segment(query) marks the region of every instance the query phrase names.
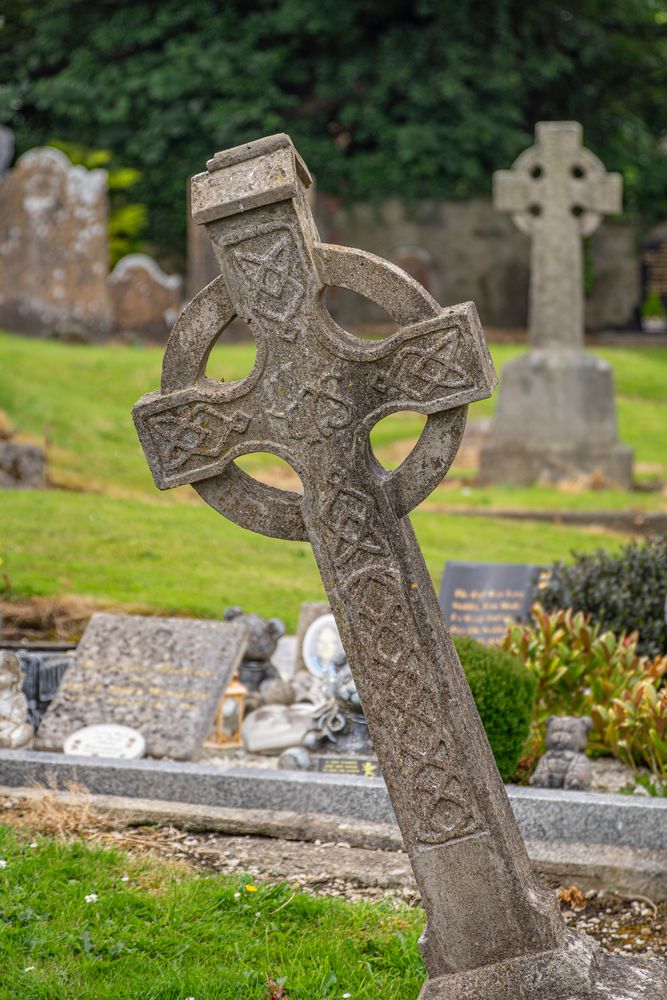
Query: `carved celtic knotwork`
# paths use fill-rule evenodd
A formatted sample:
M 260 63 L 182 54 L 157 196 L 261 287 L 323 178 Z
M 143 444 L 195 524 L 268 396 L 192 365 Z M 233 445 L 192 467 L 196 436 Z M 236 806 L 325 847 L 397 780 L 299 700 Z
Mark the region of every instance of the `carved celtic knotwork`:
M 352 419 L 352 406 L 343 396 L 341 388 L 342 379 L 334 374 L 326 373 L 311 379 L 305 379 L 300 374 L 295 363 L 290 362 L 284 365 L 266 381 L 266 393 L 269 404 L 268 415 L 284 424 L 286 432 L 296 440 L 318 441 L 349 425 Z
M 413 640 L 415 624 L 397 571 L 377 566 L 357 573 L 346 587 L 345 599 L 353 610 L 354 623 L 363 644 L 367 663 L 363 679 L 356 684 L 374 704 L 374 716 L 381 719 L 383 738 L 390 743 L 395 762 L 406 776 L 413 813 L 417 819 L 415 838 L 422 843 L 437 844 L 477 832 L 481 829 L 473 790 L 465 779 L 465 772 L 455 740 L 443 722 L 444 713 L 438 687 L 428 665 L 422 660 Z
M 429 337 L 427 344 L 420 340 L 413 341 L 398 351 L 389 370 L 379 374 L 376 384 L 378 390 L 386 393 L 391 387 L 418 400 L 428 399 L 449 389 L 470 387 L 474 382 L 473 376 L 460 357 L 465 348 L 458 330 L 453 329 L 441 333 L 437 338 Z
M 153 414 L 147 418 L 147 424 L 161 458 L 164 472 L 168 474 L 183 470 L 197 458 L 216 458 L 223 454 L 232 431 L 241 434 L 246 431 L 252 418 L 250 414 L 239 412 L 229 415 L 214 405 L 202 402 L 192 402 Z
M 225 288 L 214 282 L 188 306 L 167 347 L 161 391 L 146 396 L 135 407 L 135 422 L 159 487 L 191 482 L 210 505 L 239 524 L 275 537 L 310 540 L 342 638 L 379 761 L 428 915 L 422 949 L 431 977 L 422 997 L 520 995 L 535 1000 L 552 979 L 534 975 L 535 960 L 560 948 L 564 933 L 553 897 L 542 894 L 533 880 L 528 859 L 468 685 L 441 614 L 431 581 L 407 516 L 445 473 L 462 436 L 466 405 L 490 395 L 497 380 L 473 303 L 441 308 L 424 289 L 396 267 L 362 251 L 321 244 L 305 195 L 309 174 L 287 136 L 274 136 L 215 155 L 206 173 L 192 179 L 193 218 L 207 225 Z M 337 326 L 322 303 L 326 285 L 347 287 L 384 307 L 398 324 L 398 331 L 379 343 L 356 337 Z M 257 343 L 256 364 L 245 380 L 219 385 L 204 377 L 211 343 L 236 313 L 250 325 Z M 408 408 L 428 417 L 421 439 L 399 469 L 390 473 L 373 460 L 368 434 L 379 419 Z M 250 451 L 271 451 L 292 464 L 304 487 L 301 495 L 256 482 L 233 462 Z M 574 976 L 568 994 L 589 995 Z M 526 965 L 528 980 L 512 971 Z
M 373 555 L 383 555 L 387 553 L 387 546 L 375 528 L 377 513 L 375 501 L 363 492 L 344 483 L 342 476 L 332 479 L 329 491 L 325 494 L 320 506 L 320 519 L 330 540 L 334 562 L 339 566 L 345 564 L 357 553 L 367 553 Z
M 286 228 L 271 234 L 267 244 L 266 236 L 253 237 L 235 246 L 232 250 L 232 258 L 243 280 L 243 295 L 253 312 L 271 321 L 283 324 L 289 322 L 297 311 L 304 297 L 305 287 L 294 275 L 295 263 L 298 259 L 298 253 L 292 237 Z M 296 336 L 296 329 L 288 330 L 293 340 Z

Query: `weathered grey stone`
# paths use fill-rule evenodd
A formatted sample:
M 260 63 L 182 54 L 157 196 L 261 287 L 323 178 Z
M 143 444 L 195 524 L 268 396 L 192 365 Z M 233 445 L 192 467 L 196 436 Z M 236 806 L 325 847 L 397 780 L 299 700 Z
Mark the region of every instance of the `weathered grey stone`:
M 188 759 L 198 755 L 203 741 L 210 732 L 221 697 L 241 659 L 246 641 L 246 632 L 241 626 L 220 622 L 98 613 L 93 615 L 77 649 L 74 662 L 67 672 L 39 728 L 35 746 L 44 750 L 61 750 L 66 737 L 76 730 L 92 724 L 115 723 L 140 730 L 145 739 L 149 756 Z
M 185 309 L 169 341 L 160 390 L 145 397 L 134 408 L 137 428 L 157 484 L 163 489 L 190 481 L 209 504 L 238 523 L 271 536 L 310 539 L 348 657 L 380 764 L 426 909 L 427 925 L 421 944 L 429 978 L 422 997 L 475 1000 L 591 998 L 598 996 L 598 952 L 585 938 L 568 936 L 553 897 L 536 883 L 480 720 L 406 514 L 428 494 L 450 465 L 463 433 L 467 403 L 489 396 L 496 379 L 473 304 L 441 309 L 428 293 L 399 269 L 362 251 L 321 244 L 305 196 L 310 174 L 287 136 L 277 135 L 217 154 L 192 184 L 193 219 L 206 224 L 222 273 Z M 324 286 L 339 284 L 377 301 L 400 325 L 397 333 L 379 344 L 358 340 L 334 325 L 321 305 Z M 430 420 L 412 453 L 394 473 L 388 473 L 371 460 L 367 433 L 378 419 L 405 408 L 428 414 Z M 255 331 L 258 358 L 251 374 L 239 383 L 218 384 L 204 378 L 209 348 L 236 314 Z M 233 458 L 250 451 L 271 451 L 288 460 L 303 480 L 303 496 L 261 486 L 235 468 Z M 610 986 L 618 978 L 612 967 L 603 977 Z
M 632 450 L 618 443 L 612 368 L 607 362 L 583 354 L 584 314 L 582 239 L 598 227 L 602 214 L 621 211 L 621 176 L 606 173 L 601 162 L 582 146 L 582 127 L 577 122 L 540 122 L 536 128 L 536 145 L 520 155 L 512 169 L 494 174 L 494 203 L 500 211 L 510 212 L 517 227 L 532 238 L 529 319 L 530 352 L 504 367 L 496 414 L 489 439 L 480 454 L 480 480 L 526 484 L 535 481 L 558 482 L 589 477 L 599 485 L 630 486 L 632 478 Z
M 36 333 L 86 334 L 106 334 L 111 326 L 112 311 L 106 282 L 108 270 L 108 207 L 106 171 L 73 166 L 62 152 L 49 147 L 34 149 L 20 157 L 15 167 L 0 179 L 0 324 L 6 328 Z
M 10 165 L 14 154 L 14 135 L 11 129 L 7 128 L 6 126 L 0 125 L 0 174 L 4 173 Z
M 62 788 L 72 777 L 72 768 L 90 792 L 248 810 L 292 811 L 352 817 L 371 822 L 394 823 L 395 819 L 383 779 L 313 773 L 294 774 L 247 767 L 222 770 L 214 763 L 175 762 L 166 760 L 116 761 L 86 760 L 57 753 L 0 751 L 0 784 L 16 787 L 27 786 L 34 780 L 47 786 L 49 773 L 53 773 Z M 665 851 L 664 829 L 667 823 L 667 799 L 508 786 L 507 793 L 523 839 L 533 844 L 583 844 L 606 853 L 610 847 L 650 852 Z
M 37 445 L 28 444 L 13 440 L 0 440 L 0 489 L 38 489 L 44 487 L 46 483 L 46 458 L 44 449 Z
M 153 258 L 136 252 L 121 258 L 109 276 L 108 283 L 114 316 L 114 323 L 119 329 L 162 340 L 168 336 L 181 308 L 183 293 L 183 282 L 179 275 L 166 275 Z

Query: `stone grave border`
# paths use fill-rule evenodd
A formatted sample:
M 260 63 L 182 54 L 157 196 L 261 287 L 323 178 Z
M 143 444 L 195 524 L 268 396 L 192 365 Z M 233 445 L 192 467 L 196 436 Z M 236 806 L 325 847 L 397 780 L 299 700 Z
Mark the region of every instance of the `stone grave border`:
M 52 779 L 60 789 L 70 782 L 82 783 L 92 795 L 106 795 L 242 810 L 269 810 L 352 818 L 377 823 L 396 823 L 383 778 L 237 767 L 222 769 L 214 764 L 145 759 L 125 760 L 90 758 L 48 752 L 0 750 L 0 786 L 21 788 L 36 785 L 47 786 Z M 509 799 L 525 841 L 597 844 L 651 851 L 665 851 L 665 831 L 667 827 L 667 799 L 508 786 Z

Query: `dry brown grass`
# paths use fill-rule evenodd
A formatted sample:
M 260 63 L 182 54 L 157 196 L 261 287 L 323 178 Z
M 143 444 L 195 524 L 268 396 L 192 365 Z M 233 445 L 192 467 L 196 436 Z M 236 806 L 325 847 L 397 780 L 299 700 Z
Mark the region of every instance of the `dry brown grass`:
M 141 605 L 124 605 L 76 596 L 37 597 L 15 601 L 0 601 L 0 618 L 2 622 L 0 638 L 7 641 L 67 641 L 78 642 L 93 613 L 101 611 L 155 615 L 160 613 Z
M 1 800 L 3 824 L 51 836 L 64 842 L 85 835 L 92 835 L 113 827 L 112 822 L 100 808 L 94 805 L 93 798 L 84 785 L 73 781 L 65 783 L 65 796 L 57 788 L 55 778 L 51 777 L 46 788 L 33 782 L 28 792 L 23 790 L 14 797 L 6 794 Z

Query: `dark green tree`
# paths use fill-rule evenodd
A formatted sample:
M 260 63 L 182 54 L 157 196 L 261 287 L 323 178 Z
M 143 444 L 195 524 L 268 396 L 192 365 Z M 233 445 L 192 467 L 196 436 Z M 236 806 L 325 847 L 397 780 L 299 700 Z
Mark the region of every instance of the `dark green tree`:
M 213 151 L 274 131 L 289 130 L 316 175 L 321 190 L 349 198 L 463 198 L 489 191 L 492 170 L 508 165 L 531 140 L 536 120 L 574 118 L 584 122 L 587 145 L 626 177 L 626 209 L 647 219 L 667 213 L 667 159 L 660 145 L 667 133 L 667 7 L 662 0 L 533 0 L 413 0 L 141 0 L 0 0 L 4 13 L 0 36 L 0 120 L 15 129 L 19 151 L 55 138 L 112 151 L 116 162 L 137 168 L 143 176 L 135 194 L 150 206 L 150 235 L 162 252 L 178 253 L 183 243 L 185 178 L 200 169 Z

